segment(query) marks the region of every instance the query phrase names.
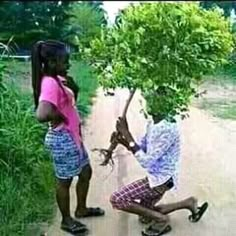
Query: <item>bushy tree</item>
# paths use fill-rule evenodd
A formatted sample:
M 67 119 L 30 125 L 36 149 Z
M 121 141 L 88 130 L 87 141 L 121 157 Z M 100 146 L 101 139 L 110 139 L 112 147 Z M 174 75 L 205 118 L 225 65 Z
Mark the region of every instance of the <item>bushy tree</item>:
M 149 113 L 172 119 L 178 114 L 185 116 L 192 96 L 196 94 L 196 85 L 198 85 L 204 75 L 211 72 L 218 66 L 224 63 L 232 48 L 232 38 L 228 21 L 216 10 L 212 11 L 203 10 L 198 4 L 174 3 L 144 3 L 142 4 L 128 7 L 120 16 L 119 21 L 112 28 L 104 29 L 101 36 L 92 41 L 90 49 L 85 50 L 86 55 L 98 74 L 100 84 L 105 88 L 128 88 L 131 90 L 140 89 L 147 102 L 147 109 Z
M 121 20 L 119 24 L 110 29 L 104 29 L 101 37 L 93 40 L 89 51 L 90 61 L 98 72 L 101 85 L 105 87 L 113 88 L 117 87 L 138 88 L 149 98 L 148 94 L 155 93 L 157 89 L 162 95 L 160 100 L 155 96 L 155 108 L 153 107 L 153 112 L 160 112 L 173 116 L 186 110 L 191 97 L 195 92 L 195 86 L 201 79 L 203 75 L 210 72 L 220 65 L 225 62 L 227 57 L 231 50 L 232 44 L 232 37 L 230 30 L 229 23 L 216 11 L 209 11 L 203 10 L 196 4 L 184 4 L 176 3 L 172 4 L 164 3 L 145 3 L 138 6 L 130 6 L 121 16 Z

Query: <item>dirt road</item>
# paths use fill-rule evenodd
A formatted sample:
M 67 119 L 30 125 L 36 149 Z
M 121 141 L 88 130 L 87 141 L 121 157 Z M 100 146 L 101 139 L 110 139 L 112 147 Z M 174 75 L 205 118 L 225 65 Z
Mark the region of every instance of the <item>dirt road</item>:
M 187 219 L 189 213 L 184 211 L 175 213 L 171 216 L 173 231 L 167 235 L 174 236 L 236 236 L 236 122 L 231 123 L 213 118 L 198 109 L 192 108 L 190 114 L 190 118 L 180 123 L 182 138 L 182 155 L 179 185 L 179 191 L 175 194 L 169 192 L 163 202 L 176 201 L 191 195 L 197 196 L 200 202 L 207 200 L 210 205 L 209 210 L 201 222 L 194 224 L 189 223 Z M 99 219 L 91 219 L 81 220 L 89 226 L 91 236 L 138 236 L 143 226 L 138 223 L 136 216 L 126 214 L 112 210 L 109 200 L 110 194 L 119 187 L 145 175 L 134 158 L 121 147 L 117 148 L 117 157 L 114 171 L 110 174 L 110 167 L 99 167 L 101 160 L 96 153 L 90 153 L 91 161 L 94 169 L 94 173 L 88 202 L 90 206 L 102 206 L 106 211 L 106 216 Z M 92 113 L 88 120 L 85 132 L 85 143 L 89 150 L 95 147 L 107 147 L 110 135 L 114 128 L 116 119 L 121 113 L 126 99 L 128 95 L 127 91 L 121 91 L 117 92 L 115 97 L 105 97 L 99 90 Z M 128 113 L 128 119 L 133 136 L 143 135 L 145 126 L 145 120 L 140 112 L 141 107 L 139 101 L 136 96 Z M 49 229 L 48 236 L 58 236 L 67 235 L 59 230 L 60 217 L 55 218 L 55 224 Z M 74 189 L 72 189 L 72 214 L 76 204 L 75 199 Z

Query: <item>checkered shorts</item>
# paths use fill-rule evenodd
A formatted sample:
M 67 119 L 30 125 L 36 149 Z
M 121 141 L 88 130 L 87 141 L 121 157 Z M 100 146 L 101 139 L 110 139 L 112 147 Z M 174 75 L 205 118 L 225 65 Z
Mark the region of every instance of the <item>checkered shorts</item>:
M 154 188 L 150 188 L 150 186 L 147 178 L 145 178 L 136 181 L 130 184 L 123 187 L 119 190 L 113 193 L 110 199 L 111 205 L 112 203 L 113 208 L 121 210 L 127 208 L 131 205 L 130 204 L 134 202 L 139 203 L 143 206 L 151 209 L 163 196 L 166 191 L 170 189 L 168 186 L 169 186 L 169 181 L 161 186 L 158 186 Z M 169 180 L 172 181 L 172 179 Z
M 58 131 L 53 130 L 49 130 L 46 136 L 45 141 L 46 148 L 48 149 L 52 156 L 53 160 L 56 177 L 60 179 L 69 179 L 80 174 L 82 170 L 85 166 L 89 164 L 89 160 L 87 152 L 82 144 L 80 149 L 78 147 L 71 135 L 67 130 L 63 129 Z

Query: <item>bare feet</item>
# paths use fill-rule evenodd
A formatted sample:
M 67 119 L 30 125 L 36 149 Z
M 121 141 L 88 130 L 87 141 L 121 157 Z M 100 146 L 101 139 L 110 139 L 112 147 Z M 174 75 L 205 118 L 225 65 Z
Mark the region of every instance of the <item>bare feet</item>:
M 189 202 L 189 208 L 188 209 L 192 212 L 190 213 L 194 213 L 193 214 L 197 212 L 198 208 L 198 201 L 195 197 L 191 197 L 185 200 L 188 202 Z

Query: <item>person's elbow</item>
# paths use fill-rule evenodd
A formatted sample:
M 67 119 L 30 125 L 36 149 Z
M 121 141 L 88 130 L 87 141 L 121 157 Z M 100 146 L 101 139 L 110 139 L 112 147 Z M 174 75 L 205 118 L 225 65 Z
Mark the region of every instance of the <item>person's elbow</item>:
M 48 117 L 49 117 L 50 110 L 48 106 L 45 105 L 47 104 L 41 103 L 40 103 L 36 111 L 36 118 L 40 123 L 47 122 L 49 121 Z
M 36 119 L 41 123 L 47 122 L 48 118 L 47 120 L 47 115 L 45 113 L 41 113 L 41 112 L 37 110 L 36 113 Z

